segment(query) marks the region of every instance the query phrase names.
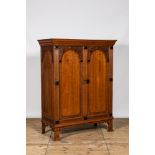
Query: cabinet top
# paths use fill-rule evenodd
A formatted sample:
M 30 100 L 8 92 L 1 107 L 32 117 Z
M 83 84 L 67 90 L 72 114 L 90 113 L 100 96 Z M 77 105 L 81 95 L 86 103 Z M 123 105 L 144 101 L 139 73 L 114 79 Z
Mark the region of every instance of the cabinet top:
M 50 39 L 44 39 L 38 40 L 38 41 L 41 46 L 56 45 L 62 45 L 77 46 L 113 46 L 117 40 L 94 40 L 78 39 L 63 39 L 57 38 L 54 38 Z

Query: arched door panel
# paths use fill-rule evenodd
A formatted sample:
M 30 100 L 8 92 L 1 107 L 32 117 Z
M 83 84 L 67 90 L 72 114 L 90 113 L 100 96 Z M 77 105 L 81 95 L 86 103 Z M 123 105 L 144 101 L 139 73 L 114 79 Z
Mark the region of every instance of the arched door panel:
M 91 52 L 90 57 L 90 61 L 88 64 L 88 72 L 89 82 L 90 80 L 88 87 L 88 116 L 95 115 L 100 115 L 107 114 L 108 112 L 108 74 L 108 66 L 105 52 L 100 50 L 95 50 Z
M 78 54 L 75 50 L 70 49 L 70 50 L 65 51 L 62 56 L 60 64 L 60 105 L 60 118 L 61 120 L 82 117 L 81 92 L 81 65 L 80 58 Z

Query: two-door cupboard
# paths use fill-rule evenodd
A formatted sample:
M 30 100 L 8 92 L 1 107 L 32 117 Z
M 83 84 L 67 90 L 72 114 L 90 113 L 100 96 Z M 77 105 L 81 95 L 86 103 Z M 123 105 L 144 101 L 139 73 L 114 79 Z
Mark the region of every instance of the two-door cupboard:
M 93 123 L 95 126 L 98 123 L 103 122 L 108 125 L 108 131 L 112 131 L 112 100 L 113 66 L 113 47 L 116 41 L 117 40 L 90 40 L 68 39 L 46 39 L 42 40 L 38 40 L 41 47 L 41 85 L 42 107 L 42 133 L 45 133 L 45 127 L 50 126 L 54 132 L 54 140 L 60 140 L 60 132 L 63 127 L 67 127 L 80 124 L 89 123 Z

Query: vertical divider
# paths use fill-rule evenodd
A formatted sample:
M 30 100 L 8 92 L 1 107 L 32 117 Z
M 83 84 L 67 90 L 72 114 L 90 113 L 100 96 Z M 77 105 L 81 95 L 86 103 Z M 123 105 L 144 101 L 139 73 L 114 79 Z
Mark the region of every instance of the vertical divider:
M 108 73 L 109 83 L 108 81 L 109 85 L 109 113 L 112 113 L 112 109 L 113 95 L 113 80 L 109 80 L 112 79 L 113 79 L 113 47 L 109 47 L 109 75 Z
M 59 83 L 58 85 L 56 84 L 55 84 L 58 80 L 59 82 L 59 50 L 55 45 L 53 48 L 54 53 L 53 51 L 54 65 L 54 97 L 53 95 L 54 99 L 54 117 L 55 117 L 54 119 L 55 121 L 59 120 Z
M 87 48 L 83 47 L 83 52 L 82 50 L 83 54 L 83 58 L 82 73 L 82 86 L 83 90 L 82 88 L 83 93 L 82 97 L 83 96 L 82 100 L 83 110 L 83 115 L 84 117 L 87 116 L 87 107 L 88 103 L 86 102 L 88 102 L 87 98 L 88 94 L 88 89 L 87 91 L 88 87 L 87 85 L 89 85 L 85 82 L 88 78 L 87 71 L 87 55 L 88 57 L 87 52 Z

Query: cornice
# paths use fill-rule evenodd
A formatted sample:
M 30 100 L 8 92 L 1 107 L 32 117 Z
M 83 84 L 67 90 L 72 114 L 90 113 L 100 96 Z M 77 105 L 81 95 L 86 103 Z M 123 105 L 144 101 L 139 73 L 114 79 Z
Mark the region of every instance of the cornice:
M 78 39 L 60 39 L 54 38 L 52 39 L 46 39 L 38 40 L 39 44 L 42 46 L 50 46 L 55 45 L 59 46 L 59 45 L 63 46 L 61 45 L 66 46 L 110 46 L 110 47 L 114 45 L 117 40 L 94 40 Z

